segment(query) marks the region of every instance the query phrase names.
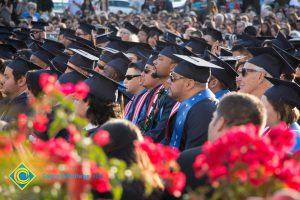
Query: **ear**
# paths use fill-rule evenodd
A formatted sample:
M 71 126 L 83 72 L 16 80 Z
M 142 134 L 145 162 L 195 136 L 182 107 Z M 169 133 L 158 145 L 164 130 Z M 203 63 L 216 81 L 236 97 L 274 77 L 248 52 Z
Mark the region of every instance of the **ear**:
M 26 77 L 24 76 L 22 76 L 17 82 L 18 87 L 24 87 L 26 84 Z
M 218 82 L 216 79 L 214 79 L 210 81 L 209 84 L 209 88 L 215 88 L 217 86 Z
M 225 121 L 224 117 L 219 117 L 216 122 L 215 125 L 216 128 L 218 132 L 220 132 L 224 130 L 225 128 Z
M 264 78 L 267 74 L 264 72 L 260 72 L 258 78 L 258 82 L 260 83 L 264 81 L 266 79 Z
M 186 87 L 184 87 L 188 90 L 193 89 L 195 86 L 195 81 L 190 79 L 186 81 L 185 84 Z

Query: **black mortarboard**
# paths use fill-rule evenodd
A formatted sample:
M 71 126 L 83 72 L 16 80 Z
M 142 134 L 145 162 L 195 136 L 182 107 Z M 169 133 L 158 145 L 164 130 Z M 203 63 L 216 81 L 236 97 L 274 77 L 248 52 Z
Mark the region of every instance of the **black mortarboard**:
M 31 49 L 22 49 L 24 50 L 19 50 L 17 53 L 17 55 L 27 60 L 30 60 L 30 58 L 32 54 L 33 53 Z
M 85 82 L 89 87 L 90 88 L 89 93 L 90 94 L 104 101 L 113 101 L 113 102 L 117 101 L 117 89 L 120 87 L 125 88 L 124 86 L 105 76 L 95 71 L 91 70 L 88 71 L 93 75 L 93 76 L 85 80 Z
M 154 59 L 155 61 L 158 57 L 158 55 L 159 54 L 155 53 L 151 55 L 147 61 L 146 64 L 154 66 L 153 61 L 154 63 Z
M 0 31 L 0 40 L 4 40 L 7 39 L 12 38 L 12 37 L 14 34 L 15 33 L 4 31 Z
M 299 68 L 300 63 L 300 59 L 286 51 L 282 50 L 283 49 L 277 48 L 275 47 L 278 52 L 289 62 L 291 67 L 292 67 L 295 71 L 298 66 Z
M 124 53 L 120 52 L 116 54 L 115 53 L 112 57 L 112 60 L 107 63 L 106 65 L 111 67 L 117 71 L 123 76 L 127 75 L 126 74 L 127 68 L 128 70 L 128 65 L 131 61 L 129 59 Z
M 145 61 L 140 61 L 135 63 L 131 63 L 130 62 L 129 67 L 133 67 L 139 69 L 141 71 L 143 71 L 145 67 L 145 63 L 146 65 Z
M 133 34 L 138 34 L 139 30 L 136 26 L 132 25 L 130 22 L 126 21 L 125 23 L 124 21 L 124 28 L 128 30 Z
M 223 41 L 222 33 L 219 31 L 210 27 L 209 26 L 206 30 L 205 34 L 208 35 L 209 35 L 213 38 L 218 41 Z
M 272 36 L 258 36 L 255 38 L 261 41 L 270 40 L 274 39 L 274 37 Z
M 6 43 L 11 45 L 18 50 L 22 49 L 26 49 L 28 48 L 25 42 L 21 40 L 11 39 L 6 39 L 5 41 Z
M 163 31 L 156 27 L 157 26 L 155 26 L 149 27 L 150 31 L 149 29 L 149 34 L 151 32 L 156 34 L 159 35 L 163 35 Z
M 194 56 L 196 57 L 197 55 L 193 53 L 184 47 L 174 44 L 175 45 L 171 45 L 164 48 L 158 53 L 161 55 L 163 55 L 171 59 L 176 62 L 179 62 L 180 60 L 177 56 L 173 55 L 176 54 L 183 55 Z
M 7 32 L 12 32 L 13 31 L 13 27 L 5 26 L 0 26 L 0 31 Z
M 96 43 L 97 45 L 102 43 L 109 42 L 110 41 L 108 37 L 106 37 L 112 33 L 110 32 L 106 33 L 105 33 L 97 36 L 96 39 Z
M 30 33 L 19 31 L 21 30 L 17 30 L 13 32 L 16 34 L 16 39 L 23 40 L 24 41 L 29 39 L 31 37 L 29 35 Z
M 205 51 L 205 50 L 209 50 L 211 49 L 211 45 L 210 45 L 202 38 L 190 37 L 190 41 L 188 43 L 187 41 L 186 47 L 190 47 L 192 50 L 191 50 L 193 53 L 203 55 Z
M 17 57 L 8 64 L 7 67 L 11 68 L 14 72 L 16 72 L 20 74 L 24 74 L 25 75 L 27 71 L 38 69 L 42 69 L 40 67 L 36 65 L 31 62 L 20 57 Z
M 41 86 L 40 83 L 40 78 L 42 74 L 47 74 L 52 75 L 56 74 L 53 71 L 44 69 L 42 69 L 40 70 L 27 72 L 26 77 L 26 81 L 28 89 L 36 96 L 40 94 L 43 91 Z
M 44 48 L 51 52 L 52 54 L 56 55 L 65 50 L 65 46 L 61 43 L 53 40 L 48 39 L 44 39 L 44 42 L 42 46 Z
M 72 63 L 72 64 L 81 68 L 84 69 L 88 68 L 89 69 L 94 69 L 95 65 L 98 60 L 98 58 L 82 50 L 78 49 L 70 49 L 70 50 L 76 53 L 70 58 L 68 62 Z
M 228 49 L 222 48 L 221 46 L 220 55 L 221 56 L 232 56 L 233 55 L 231 51 Z
M 116 34 L 118 32 L 119 28 L 115 25 L 108 23 L 110 24 L 107 24 L 108 29 L 109 27 L 109 31 L 111 31 Z
M 49 64 L 49 60 L 52 60 L 55 56 L 54 54 L 43 47 L 38 45 L 39 50 L 33 53 L 32 55 L 36 56 L 38 58 L 42 61 L 47 64 Z
M 62 35 L 68 39 L 70 39 L 68 38 L 76 39 L 75 32 L 74 30 L 70 29 L 60 28 L 60 32 L 59 35 Z
M 149 44 L 145 43 L 136 43 L 135 45 L 126 51 L 126 53 L 132 53 L 138 55 L 139 58 L 140 56 L 140 59 L 146 60 L 148 59 L 150 55 L 153 51 L 152 47 Z
M 75 70 L 74 71 L 62 74 L 59 78 L 58 80 L 60 84 L 64 84 L 69 83 L 76 84 L 81 81 L 84 81 L 87 77 L 79 72 Z
M 246 62 L 248 62 L 264 69 L 269 73 L 272 77 L 279 78 L 282 73 L 294 73 L 294 71 L 290 64 L 285 60 L 283 56 L 282 57 L 278 51 L 277 51 L 272 47 L 263 47 L 261 48 L 248 48 L 248 50 L 254 57 L 248 61 Z
M 39 46 L 42 46 L 43 43 L 37 40 L 31 38 L 32 42 L 29 46 L 28 48 L 32 50 L 34 52 L 38 51 L 39 50 Z
M 48 23 L 47 22 L 39 21 L 36 22 L 34 21 L 31 22 L 32 28 L 30 29 L 34 32 L 35 31 L 45 31 L 45 26 L 48 26 Z
M 146 33 L 147 35 L 149 33 L 150 29 L 151 28 L 145 25 L 143 23 L 140 29 L 142 31 Z
M 174 55 L 177 56 L 181 61 L 175 66 L 174 71 L 174 72 L 179 74 L 187 78 L 192 79 L 198 82 L 203 83 L 207 83 L 210 77 L 211 73 L 210 67 L 211 68 L 217 68 L 222 69 L 221 67 L 217 66 L 214 64 L 204 60 L 198 57 L 194 57 L 183 55 L 176 55 L 178 54 Z
M 281 100 L 287 104 L 298 108 L 299 110 L 300 108 L 300 87 L 297 83 L 289 81 L 272 78 L 267 77 L 265 78 L 273 84 L 273 87 L 269 88 L 264 94 L 267 98 L 277 102 Z
M 93 45 L 92 41 L 82 38 L 82 37 L 75 36 L 73 37 L 77 40 L 76 41 L 91 47 L 93 48 L 94 47 L 94 43 Z
M 61 53 L 57 55 L 52 59 L 52 63 L 57 70 L 58 71 L 64 73 L 67 68 L 67 63 L 70 58 L 71 57 L 67 54 L 65 53 Z
M 83 30 L 84 32 L 88 34 L 92 34 L 92 31 L 95 30 L 96 32 L 96 30 L 95 26 L 92 25 L 85 22 L 80 22 L 79 27 L 79 29 Z
M 223 68 L 223 69 L 216 68 L 212 68 L 211 71 L 212 75 L 219 80 L 226 86 L 227 86 L 230 91 L 235 90 L 235 85 L 236 77 L 238 77 L 238 73 L 227 63 L 211 53 L 212 52 L 208 52 L 213 59 L 209 62 L 211 62 Z
M 242 39 L 238 40 L 233 44 L 236 45 L 240 45 L 245 48 L 252 47 L 261 47 L 262 43 L 263 42 L 259 40 L 254 37 L 244 36 L 243 35 Z
M 107 63 L 112 60 L 112 57 L 114 54 L 110 52 L 106 51 L 102 52 L 102 53 L 99 59 L 100 60 L 106 63 Z
M 290 43 L 289 42 L 287 38 L 285 37 L 281 31 L 279 31 L 276 38 L 271 40 L 272 44 L 275 45 L 275 46 L 287 51 L 294 49 L 294 46 Z
M 164 33 L 163 36 L 163 40 L 172 44 L 179 44 L 177 45 L 183 44 L 183 38 L 180 36 L 179 36 L 173 32 L 169 31 L 168 31 Z
M 0 44 L 0 58 L 5 59 L 12 59 L 15 54 L 17 53 L 17 49 L 12 46 L 13 45 L 5 44 Z

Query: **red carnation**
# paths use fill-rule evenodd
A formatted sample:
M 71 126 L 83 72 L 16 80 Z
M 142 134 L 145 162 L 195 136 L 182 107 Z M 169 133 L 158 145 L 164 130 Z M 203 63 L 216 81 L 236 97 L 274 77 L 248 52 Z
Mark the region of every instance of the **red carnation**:
M 75 96 L 77 99 L 81 99 L 81 100 L 86 98 L 88 94 L 89 90 L 89 86 L 85 83 L 83 82 L 79 82 L 79 83 L 75 85 Z
M 42 114 L 38 114 L 40 115 L 36 115 L 33 122 L 33 127 L 36 131 L 41 132 L 42 132 L 46 131 L 47 127 L 48 120 L 47 116 L 46 116 Z
M 73 84 L 71 83 L 67 83 L 65 84 L 60 84 L 59 86 L 59 90 L 65 95 L 69 95 L 74 93 L 75 92 L 75 88 Z
M 102 193 L 110 191 L 111 187 L 109 180 L 109 175 L 107 171 L 104 170 L 106 169 L 97 166 L 95 163 L 91 163 L 91 168 L 90 166 L 91 172 L 91 183 L 92 187 L 98 191 L 98 192 Z
M 42 73 L 39 81 L 41 87 L 46 94 L 50 93 L 55 89 L 55 85 L 57 80 L 57 77 L 54 75 L 50 75 L 46 73 Z
M 96 135 L 95 133 L 93 140 L 94 139 L 95 144 L 96 144 L 102 147 L 107 145 L 110 141 L 110 136 L 108 132 L 104 130 L 100 129 L 102 130 L 97 131 Z
M 80 137 L 80 133 L 79 132 L 74 124 L 69 124 L 71 125 L 68 125 L 67 129 L 69 133 L 70 137 L 70 141 L 71 143 L 75 143 L 79 141 Z
M 174 172 L 173 174 L 172 172 L 168 178 L 166 178 L 166 188 L 169 193 L 175 196 L 180 196 L 181 192 L 183 189 L 186 183 L 186 178 L 184 173 L 180 172 Z

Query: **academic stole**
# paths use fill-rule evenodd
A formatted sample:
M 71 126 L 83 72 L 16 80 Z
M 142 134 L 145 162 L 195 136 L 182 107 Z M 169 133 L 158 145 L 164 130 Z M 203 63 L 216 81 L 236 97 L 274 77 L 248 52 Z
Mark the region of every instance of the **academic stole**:
M 175 148 L 179 148 L 180 146 L 182 136 L 185 122 L 187 115 L 192 106 L 201 101 L 207 99 L 214 99 L 215 97 L 215 95 L 208 89 L 206 89 L 202 91 L 189 98 L 189 99 L 184 102 L 181 103 L 178 109 L 177 115 L 176 116 L 176 120 L 174 129 L 172 133 L 171 141 L 170 142 L 170 146 Z
M 169 143 L 170 139 L 170 130 L 168 129 L 170 129 L 169 125 L 170 127 L 171 118 L 176 115 L 177 112 L 180 105 L 180 102 L 176 102 L 172 109 L 168 119 L 166 127 L 166 131 L 165 134 L 166 132 L 166 137 Z
M 136 112 L 140 113 L 141 108 L 144 103 L 146 98 L 149 93 L 146 89 L 139 94 L 134 96 L 127 104 L 125 108 L 124 114 L 124 118 L 131 121 L 135 118 L 133 118 L 134 110 L 135 112 L 137 108 L 139 110 Z

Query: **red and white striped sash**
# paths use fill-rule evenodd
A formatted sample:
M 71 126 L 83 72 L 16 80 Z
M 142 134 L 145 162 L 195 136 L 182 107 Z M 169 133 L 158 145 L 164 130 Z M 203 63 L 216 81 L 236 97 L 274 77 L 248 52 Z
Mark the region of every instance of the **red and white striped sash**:
M 124 111 L 124 117 L 127 116 L 131 106 L 136 97 L 134 96 L 126 105 Z
M 147 112 L 147 117 L 149 117 L 149 116 L 153 109 L 154 109 L 152 105 L 159 99 L 157 99 L 158 97 L 158 92 L 161 91 L 159 90 L 163 88 L 163 85 L 162 85 L 156 89 L 152 97 L 151 98 L 151 99 L 148 105 Z
M 142 108 L 149 93 L 149 91 L 148 91 L 144 93 L 138 100 L 137 104 L 135 106 L 132 118 L 132 121 L 136 120 L 136 119 L 139 115 Z
M 172 109 L 167 122 L 166 129 L 166 136 L 168 140 L 170 139 L 169 124 L 171 119 L 177 112 L 180 105 L 180 102 L 176 102 Z

